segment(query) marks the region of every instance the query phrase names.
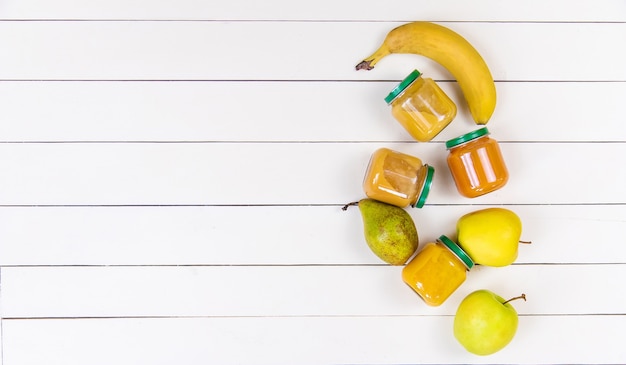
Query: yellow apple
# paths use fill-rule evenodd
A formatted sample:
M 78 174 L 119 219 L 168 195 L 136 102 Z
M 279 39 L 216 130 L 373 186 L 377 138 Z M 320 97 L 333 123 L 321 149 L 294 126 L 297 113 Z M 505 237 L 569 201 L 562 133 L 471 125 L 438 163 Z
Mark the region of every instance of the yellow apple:
M 520 219 L 515 213 L 510 210 L 502 208 L 488 208 L 466 214 L 459 219 L 457 223 L 457 236 L 459 244 L 475 263 L 483 265 L 499 267 L 508 265 L 515 261 L 518 255 L 518 249 L 522 228 L 522 224 Z
M 453 328 L 455 339 L 468 351 L 477 355 L 490 355 L 500 350 L 510 343 L 514 337 L 518 326 L 518 314 L 510 303 L 511 300 L 520 299 L 527 300 L 524 294 L 506 301 L 501 297 L 488 290 L 477 290 L 466 296 L 460 304 L 455 315 Z

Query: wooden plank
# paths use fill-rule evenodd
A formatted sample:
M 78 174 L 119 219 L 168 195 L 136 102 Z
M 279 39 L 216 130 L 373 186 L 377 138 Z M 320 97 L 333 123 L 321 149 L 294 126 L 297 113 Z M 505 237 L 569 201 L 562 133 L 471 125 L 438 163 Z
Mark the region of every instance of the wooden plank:
M 457 343 L 452 334 L 452 317 L 422 316 L 399 317 L 217 318 L 182 318 L 160 319 L 131 318 L 119 319 L 7 320 L 3 323 L 5 337 L 4 360 L 6 365 L 36 365 L 44 363 L 49 365 L 116 364 L 167 364 L 183 362 L 189 364 L 210 363 L 231 364 L 316 364 L 325 363 L 342 364 L 369 363 L 386 364 L 419 363 L 474 364 L 546 364 L 600 363 L 607 364 L 620 364 L 626 361 L 620 334 L 626 323 L 626 315 L 614 316 L 521 316 L 517 335 L 507 347 L 492 356 L 477 356 L 469 354 Z
M 398 83 L 394 82 L 152 82 L 0 82 L 0 108 L 6 116 L 0 120 L 0 138 L 5 141 L 329 141 L 413 141 L 393 118 L 383 98 Z M 626 83 L 605 82 L 597 83 L 546 82 L 520 83 L 497 83 L 499 105 L 488 126 L 503 141 L 626 141 L 626 133 L 621 116 L 623 97 L 626 93 Z M 456 82 L 440 82 L 441 87 L 455 100 L 459 110 L 457 117 L 434 141 L 443 141 L 465 133 L 474 125 Z M 244 99 L 247 112 L 237 112 Z
M 396 55 L 381 62 L 373 72 L 355 72 L 354 65 L 373 52 L 389 30 L 400 24 L 385 22 L 138 22 L 115 21 L 93 22 L 0 22 L 0 80 L 96 79 L 169 80 L 399 80 L 415 67 L 437 79 L 450 80 L 451 76 L 440 66 L 420 56 Z M 446 23 L 453 29 L 464 35 L 482 54 L 489 65 L 496 80 L 512 81 L 626 81 L 626 52 L 619 46 L 626 37 L 626 23 Z M 319 37 L 323 33 L 333 38 Z M 560 52 L 553 52 L 556 45 Z
M 443 143 L 412 144 L 340 143 L 184 143 L 180 144 L 146 143 L 57 144 L 40 143 L 36 144 L 0 144 L 0 155 L 12 158 L 0 160 L 0 205 L 64 205 L 207 204 L 211 205 L 304 204 L 341 204 L 363 198 L 362 179 L 372 151 L 383 146 L 414 155 L 435 167 L 437 176 L 426 204 L 499 204 L 626 203 L 626 192 L 623 188 L 624 171 L 615 168 L 612 157 L 626 155 L 626 144 L 618 143 L 579 144 L 575 143 L 503 143 L 501 147 L 506 160 L 511 178 L 504 188 L 475 199 L 464 198 L 457 192 L 445 161 L 447 153 Z M 560 169 L 556 167 L 574 163 L 581 168 Z
M 562 0 L 548 2 L 537 0 L 521 2 L 507 2 L 506 6 L 497 0 L 477 1 L 468 6 L 462 1 L 454 0 L 440 0 L 435 3 L 421 2 L 417 5 L 409 0 L 395 1 L 393 5 L 382 3 L 365 4 L 356 0 L 337 2 L 326 0 L 296 5 L 292 2 L 281 0 L 266 1 L 260 4 L 243 1 L 217 2 L 201 2 L 186 0 L 150 2 L 146 0 L 127 2 L 116 0 L 105 1 L 92 0 L 87 3 L 75 0 L 56 0 L 53 5 L 49 2 L 5 0 L 2 5 L 0 15 L 5 19 L 125 19 L 129 20 L 148 19 L 200 19 L 223 20 L 408 20 L 421 19 L 427 20 L 484 21 L 624 21 L 626 12 L 625 4 L 618 0 L 606 0 L 594 2 L 593 6 Z
M 364 241 L 360 214 L 356 208 L 344 212 L 337 206 L 220 206 L 172 207 L 0 207 L 0 266 L 31 265 L 215 265 L 381 264 L 380 260 L 370 252 Z M 542 264 L 546 263 L 577 264 L 626 263 L 626 253 L 620 240 L 626 219 L 626 205 L 538 205 L 505 206 L 517 213 L 523 221 L 523 239 L 531 240 L 534 244 L 520 246 L 516 264 Z M 417 226 L 422 245 L 444 234 L 454 238 L 457 219 L 462 215 L 485 207 L 469 205 L 456 206 L 429 206 L 422 210 L 408 209 Z
M 477 266 L 471 270 L 465 283 L 439 307 L 428 307 L 401 279 L 401 267 L 384 265 L 364 266 L 230 266 L 216 266 L 66 267 L 2 267 L 3 318 L 148 317 L 194 317 L 205 316 L 216 317 L 337 316 L 388 316 L 453 315 L 460 301 L 472 291 L 486 288 L 508 298 L 525 293 L 529 301 L 517 304 L 519 313 L 527 315 L 555 315 L 624 314 L 626 298 L 620 288 L 622 279 L 626 273 L 626 264 L 600 265 L 515 265 L 499 268 Z

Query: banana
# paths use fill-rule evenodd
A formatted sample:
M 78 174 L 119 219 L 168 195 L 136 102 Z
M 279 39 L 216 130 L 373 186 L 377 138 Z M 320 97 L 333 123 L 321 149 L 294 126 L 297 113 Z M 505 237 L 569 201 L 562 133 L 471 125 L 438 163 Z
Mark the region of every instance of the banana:
M 496 90 L 493 78 L 487 65 L 481 56 L 471 44 L 459 34 L 446 27 L 429 22 L 419 22 L 407 23 L 391 30 L 387 35 L 379 49 L 356 66 L 356 70 L 371 70 L 384 57 L 391 54 L 407 53 L 421 55 L 431 59 L 440 64 L 450 72 L 456 80 L 468 104 L 470 112 L 476 124 L 483 125 L 487 123 L 495 110 L 496 100 Z

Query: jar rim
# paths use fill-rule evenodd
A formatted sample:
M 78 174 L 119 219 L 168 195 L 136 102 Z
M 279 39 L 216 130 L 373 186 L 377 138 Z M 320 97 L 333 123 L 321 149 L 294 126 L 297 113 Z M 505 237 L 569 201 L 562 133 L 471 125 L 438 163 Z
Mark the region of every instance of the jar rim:
M 449 149 L 460 145 L 481 137 L 490 134 L 486 126 L 482 128 L 478 129 L 455 138 L 446 141 L 446 148 Z
M 418 192 L 416 201 L 413 205 L 414 208 L 421 208 L 423 207 L 431 189 L 434 176 L 434 167 L 427 164 L 424 164 L 418 171 L 418 175 L 417 184 L 420 185 L 420 191 Z
M 474 262 L 464 250 L 457 244 L 446 236 L 445 235 L 441 235 L 438 240 L 438 241 L 442 243 L 456 255 L 464 264 L 468 270 L 474 266 Z
M 384 99 L 387 104 L 389 104 L 402 92 L 422 74 L 416 68 L 396 86 Z

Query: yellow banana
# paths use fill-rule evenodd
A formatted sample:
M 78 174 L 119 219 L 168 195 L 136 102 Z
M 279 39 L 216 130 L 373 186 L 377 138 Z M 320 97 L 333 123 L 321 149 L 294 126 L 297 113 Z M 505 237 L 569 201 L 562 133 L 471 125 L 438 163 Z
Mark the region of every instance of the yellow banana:
M 428 22 L 411 22 L 393 29 L 389 32 L 380 48 L 356 66 L 356 70 L 371 70 L 377 62 L 389 54 L 400 53 L 408 53 L 421 55 L 431 59 L 445 67 L 455 77 L 468 104 L 471 115 L 477 124 L 486 124 L 494 112 L 496 103 L 496 90 L 493 78 L 487 65 L 481 56 L 471 44 L 459 34 L 443 26 Z

